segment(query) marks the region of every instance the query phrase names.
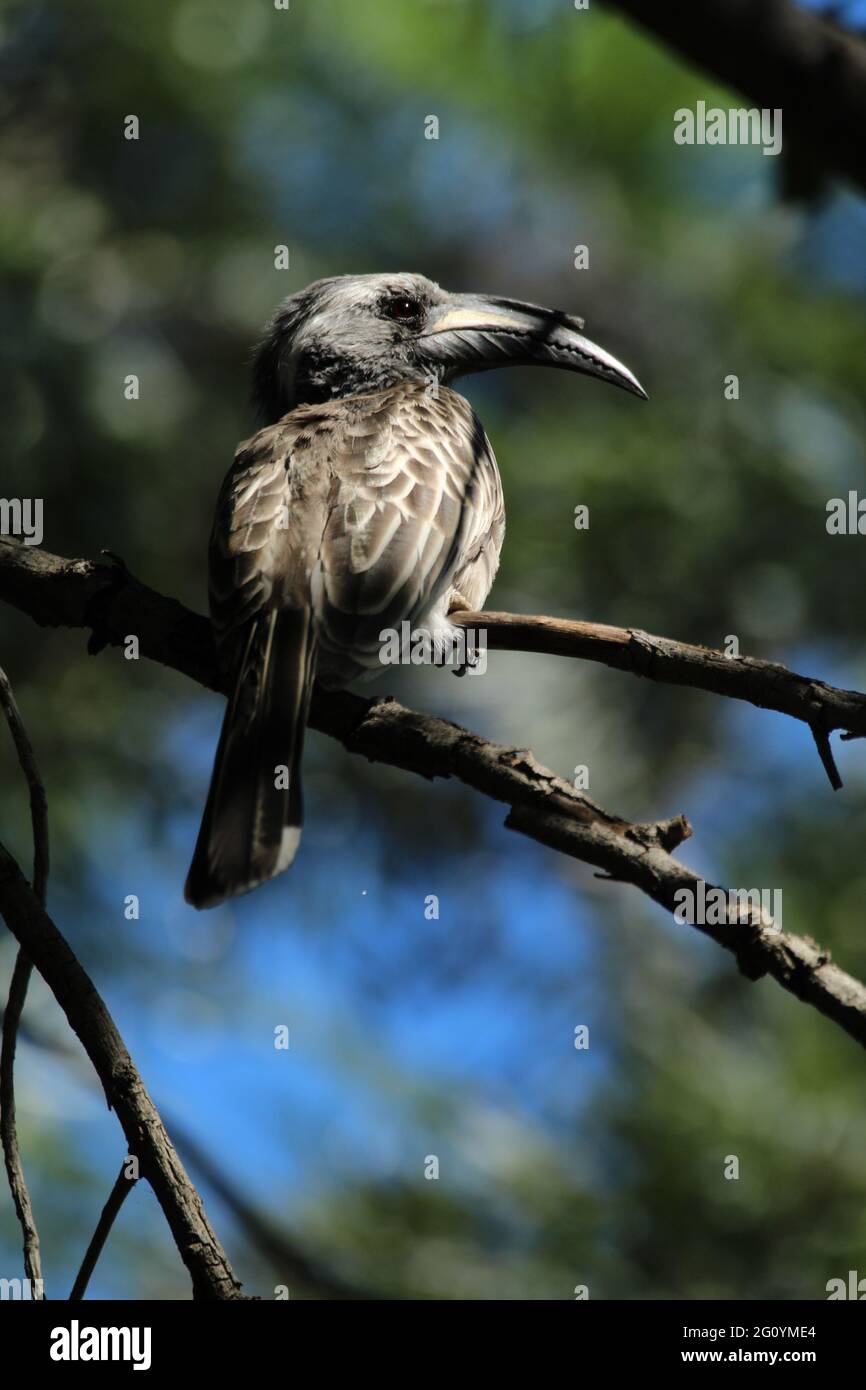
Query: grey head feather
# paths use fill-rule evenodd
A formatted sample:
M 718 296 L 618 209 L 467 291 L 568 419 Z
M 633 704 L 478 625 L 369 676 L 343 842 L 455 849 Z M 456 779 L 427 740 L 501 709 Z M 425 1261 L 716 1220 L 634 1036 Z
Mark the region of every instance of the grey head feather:
M 273 423 L 296 406 L 383 388 L 425 376 L 413 353 L 417 332 L 431 306 L 446 302 L 447 296 L 435 283 L 416 273 L 396 273 L 323 278 L 283 301 L 265 329 L 253 358 L 253 398 L 261 423 Z M 403 319 L 393 317 L 392 307 L 405 304 L 416 308 Z

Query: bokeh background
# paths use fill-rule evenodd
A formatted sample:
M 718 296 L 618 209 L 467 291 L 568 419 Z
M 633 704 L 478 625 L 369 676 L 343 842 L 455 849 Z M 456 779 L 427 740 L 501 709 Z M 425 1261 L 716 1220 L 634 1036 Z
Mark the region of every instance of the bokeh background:
M 3 495 L 44 497 L 46 548 L 83 557 L 109 546 L 145 581 L 203 610 L 206 544 L 215 496 L 237 441 L 249 434 L 248 349 L 275 302 L 322 274 L 418 269 L 454 289 L 498 292 L 583 313 L 591 335 L 630 365 L 651 393 L 648 405 L 567 373 L 516 370 L 464 383 L 495 445 L 505 485 L 509 526 L 494 606 L 617 623 L 769 657 L 843 685 L 864 688 L 864 540 L 826 535 L 826 500 L 863 486 L 866 210 L 855 193 L 831 186 L 805 206 L 780 199 L 777 162 L 754 148 L 680 148 L 671 138 L 676 107 L 743 104 L 599 4 L 579 13 L 567 0 L 293 1 L 286 12 L 263 0 L 75 0 L 3 9 L 0 113 Z M 48 784 L 53 859 L 48 906 L 101 988 L 170 1128 L 205 1152 L 209 1171 L 190 1161 L 212 1219 L 249 1293 L 327 1297 L 329 1282 L 264 1249 L 216 1186 L 214 1168 L 267 1225 L 333 1277 L 372 1294 L 415 1299 L 567 1299 L 584 1283 L 593 1298 L 824 1298 L 826 1280 L 866 1268 L 866 1060 L 850 1039 L 769 981 L 747 983 L 730 957 L 632 892 L 503 829 L 503 810 L 461 788 L 366 764 L 314 733 L 307 744 L 308 831 L 294 870 L 236 905 L 198 916 L 181 899 L 223 703 L 170 671 L 111 652 L 87 657 L 84 633 L 42 630 L 7 609 L 0 613 L 0 660 L 13 681 Z M 773 714 L 556 658 L 491 653 L 487 675 L 459 681 L 443 670 L 387 674 L 379 690 L 534 752 L 564 776 L 587 764 L 592 796 L 633 820 L 687 813 L 696 831 L 680 856 L 718 882 L 783 890 L 785 928 L 815 935 L 852 974 L 866 975 L 866 749 L 854 742 L 839 749 L 844 791 L 832 793 L 806 729 Z M 19 1127 L 43 1248 L 48 1296 L 65 1296 L 125 1150 L 121 1133 L 49 993 L 34 983 L 17 1065 Z M 149 1189 L 132 1193 L 90 1285 L 94 1297 L 188 1298 L 188 1281 Z M 29 864 L 26 795 L 6 736 L 0 745 L 2 838 Z M 7 1197 L 0 1200 L 0 1275 L 20 1274 L 19 1233 Z M 0 980 L 8 980 L 14 952 L 0 939 Z M 141 400 L 124 400 L 126 374 L 141 377 Z M 577 504 L 590 506 L 590 530 L 573 529 Z M 140 140 L 123 139 L 126 115 L 140 117 Z M 724 400 L 727 374 L 740 376 L 740 400 Z M 126 895 L 140 896 L 140 920 L 124 919 Z M 725 1156 L 739 1156 L 740 1180 L 724 1180 Z M 590 1026 L 589 1051 L 573 1048 L 577 1025 Z M 590 246 L 589 269 L 573 268 L 577 244 Z M 288 1052 L 272 1045 L 279 1024 L 291 1028 Z M 425 919 L 426 895 L 440 897 L 439 920 Z M 290 269 L 273 268 L 279 244 L 290 247 Z M 429 114 L 439 116 L 439 140 L 423 138 Z

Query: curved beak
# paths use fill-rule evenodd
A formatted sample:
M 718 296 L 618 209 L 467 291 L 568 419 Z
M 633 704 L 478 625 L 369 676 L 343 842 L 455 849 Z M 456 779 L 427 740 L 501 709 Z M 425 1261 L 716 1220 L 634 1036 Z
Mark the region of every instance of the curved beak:
M 635 376 L 615 357 L 583 335 L 584 320 L 524 302 L 490 296 L 455 295 L 431 309 L 424 331 L 416 338 L 421 364 L 447 381 L 457 376 L 509 365 L 535 365 L 552 366 L 593 376 L 646 399 L 646 393 Z

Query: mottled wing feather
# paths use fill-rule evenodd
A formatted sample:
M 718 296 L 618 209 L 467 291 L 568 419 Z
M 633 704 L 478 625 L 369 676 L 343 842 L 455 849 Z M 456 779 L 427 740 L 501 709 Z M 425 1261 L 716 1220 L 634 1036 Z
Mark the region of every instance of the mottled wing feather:
M 493 578 L 502 536 L 502 493 L 494 457 L 482 428 L 466 400 L 446 389 L 434 394 L 415 384 L 380 393 L 382 414 L 377 420 L 371 411 L 348 426 L 338 469 L 338 487 L 325 532 L 314 600 L 321 644 L 328 650 L 348 652 L 362 665 L 376 665 L 382 629 L 399 629 L 401 622 L 418 623 L 452 590 L 455 574 L 493 538 L 485 597 Z
M 219 496 L 211 539 L 209 561 L 209 593 L 211 616 L 218 644 L 223 649 L 237 645 L 233 639 L 269 601 L 273 592 L 274 550 L 276 523 L 286 500 L 286 460 L 281 447 L 281 432 L 273 426 L 239 447 L 233 466 L 225 479 Z
M 267 607 L 312 607 L 323 665 L 349 680 L 359 667 L 376 665 L 381 630 L 419 621 L 456 588 L 473 607 L 483 603 L 495 573 L 504 525 L 501 487 L 493 454 L 478 420 L 463 397 L 444 389 L 436 395 L 413 383 L 371 394 L 298 409 L 241 446 L 221 492 L 211 545 L 211 612 L 220 645 L 233 661 L 239 635 L 255 615 Z

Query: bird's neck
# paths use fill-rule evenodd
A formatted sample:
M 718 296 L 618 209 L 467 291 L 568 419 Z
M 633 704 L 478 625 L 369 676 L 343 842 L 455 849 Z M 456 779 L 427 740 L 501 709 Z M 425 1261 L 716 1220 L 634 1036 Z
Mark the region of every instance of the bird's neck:
M 343 357 L 330 359 L 322 355 L 313 360 L 300 363 L 292 387 L 290 409 L 302 404 L 320 404 L 329 400 L 346 398 L 392 387 L 405 382 L 426 382 L 423 372 L 398 368 L 393 364 L 347 360 Z

